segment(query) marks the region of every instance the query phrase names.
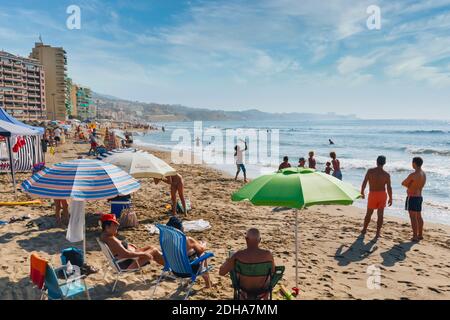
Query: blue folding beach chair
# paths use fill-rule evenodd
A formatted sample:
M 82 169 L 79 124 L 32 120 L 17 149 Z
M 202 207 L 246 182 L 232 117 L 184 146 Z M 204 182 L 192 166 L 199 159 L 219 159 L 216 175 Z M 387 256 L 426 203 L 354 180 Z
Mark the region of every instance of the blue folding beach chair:
M 67 266 L 63 266 L 57 269 L 53 269 L 51 265 L 48 264 L 47 267 L 45 279 L 45 288 L 47 291 L 47 295 L 49 300 L 57 300 L 72 299 L 80 295 L 85 294 L 88 300 L 90 300 L 89 289 L 85 281 L 85 277 L 84 275 L 67 279 L 63 281 L 58 280 L 56 273 L 60 270 L 64 270 Z
M 185 299 L 189 297 L 192 287 L 198 277 L 212 269 L 212 266 L 204 267 L 202 266 L 202 262 L 214 256 L 214 254 L 210 252 L 206 252 L 200 257 L 191 262 L 187 254 L 186 235 L 182 232 L 174 228 L 164 225 L 158 224 L 155 226 L 159 229 L 160 235 L 160 243 L 165 263 L 165 265 L 159 278 L 158 279 L 153 291 L 152 296 L 154 295 L 157 287 L 163 278 L 170 273 L 180 280 L 180 285 L 184 285 L 184 280 L 188 280 L 189 282 Z M 200 266 L 195 273 L 193 267 L 198 265 Z

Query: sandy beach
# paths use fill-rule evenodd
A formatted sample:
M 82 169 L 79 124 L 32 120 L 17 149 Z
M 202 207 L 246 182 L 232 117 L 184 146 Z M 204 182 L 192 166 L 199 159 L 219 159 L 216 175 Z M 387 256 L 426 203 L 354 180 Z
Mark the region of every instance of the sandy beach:
M 375 222 L 371 224 L 364 239 L 359 236 L 365 211 L 354 207 L 319 206 L 302 211 L 299 215 L 300 254 L 299 258 L 300 292 L 299 299 L 450 299 L 450 226 L 425 224 L 425 239 L 419 243 L 410 243 L 411 233 L 409 221 L 385 217 L 382 238 L 375 240 Z M 212 228 L 204 232 L 188 234 L 198 239 L 206 241 L 210 249 L 215 255 L 211 262 L 215 267 L 210 275 L 215 287 L 205 290 L 201 279 L 195 286 L 191 299 L 232 299 L 231 279 L 218 276 L 218 268 L 226 258 L 230 250 L 238 250 L 245 245 L 244 233 L 250 227 L 260 228 L 262 235 L 262 247 L 269 249 L 274 253 L 277 264 L 286 266 L 286 273 L 281 283 L 290 289 L 295 285 L 294 254 L 294 211 L 280 208 L 256 207 L 248 203 L 232 203 L 229 196 L 244 184 L 221 172 L 199 165 L 172 165 L 183 175 L 185 182 L 185 193 L 192 203 L 192 210 L 185 220 L 203 219 L 210 222 Z M 0 299 L 35 299 L 39 296 L 37 290 L 31 286 L 28 275 L 30 253 L 35 252 L 49 259 L 54 266 L 60 265 L 59 254 L 62 249 L 74 245 L 65 240 L 65 230 L 56 226 L 50 202 L 44 201 L 43 205 L 33 206 L 0 207 L 0 220 L 8 220 L 14 216 L 30 215 L 31 219 L 0 226 Z M 100 232 L 97 213 L 109 213 L 109 204 L 105 201 L 95 201 L 87 204 L 87 262 L 101 271 L 88 276 L 87 281 L 92 288 L 90 296 L 94 299 L 149 299 L 154 283 L 162 268 L 154 264 L 145 268 L 146 285 L 136 275 L 128 275 L 121 278 L 115 292 L 110 292 L 114 276 L 110 271 L 104 281 L 102 269 L 107 263 L 95 240 Z M 159 246 L 158 235 L 149 235 L 145 224 L 166 223 L 169 216 L 165 207 L 170 201 L 169 190 L 166 184 L 155 185 L 152 180 L 141 180 L 142 187 L 133 197 L 133 202 L 140 224 L 137 228 L 121 231 L 119 235 L 137 246 L 150 245 Z M 71 140 L 58 148 L 54 156 L 47 154 L 47 164 L 73 159 L 86 153 L 89 148 L 88 144 L 75 144 Z M 178 283 L 167 279 L 157 290 L 155 299 L 177 299 L 181 297 L 180 292 L 175 292 Z M 9 175 L 0 175 L 0 201 L 10 201 L 14 200 Z M 368 288 L 367 282 L 370 275 L 367 271 L 370 265 L 380 269 L 381 284 L 379 289 Z M 170 154 L 158 151 L 151 152 L 170 163 Z M 19 182 L 30 175 L 18 174 Z M 27 200 L 27 196 L 20 192 L 19 200 Z M 280 294 L 275 294 L 274 299 L 281 299 Z

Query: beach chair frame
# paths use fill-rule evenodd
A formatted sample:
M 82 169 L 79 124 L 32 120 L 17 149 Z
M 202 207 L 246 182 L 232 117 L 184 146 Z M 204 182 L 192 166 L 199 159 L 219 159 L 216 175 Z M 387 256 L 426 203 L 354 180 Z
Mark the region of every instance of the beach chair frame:
M 89 292 L 90 288 L 86 285 L 86 275 L 81 275 L 77 277 L 72 278 L 68 278 L 65 271 L 67 267 L 66 264 L 54 269 L 50 263 L 48 263 L 47 268 L 47 273 L 53 273 L 54 277 L 57 279 L 56 275 L 58 271 L 62 270 L 66 281 L 62 282 L 57 281 L 57 286 L 58 294 L 60 295 L 60 299 L 51 298 L 48 293 L 47 280 L 44 286 L 45 290 L 44 295 L 50 300 L 66 300 L 67 298 L 72 299 L 79 294 L 68 297 L 66 296 L 61 289 L 64 284 L 69 286 L 77 281 L 82 281 L 84 288 L 84 292 L 88 300 L 91 300 Z
M 257 276 L 259 277 L 266 276 L 266 281 L 269 280 L 269 285 L 265 288 L 261 288 L 261 292 L 267 292 L 269 295 L 269 300 L 272 300 L 273 296 L 273 289 L 282 278 L 285 270 L 285 266 L 276 266 L 274 274 L 273 272 L 272 274 L 271 267 L 272 262 L 248 263 L 244 263 L 240 261 L 236 261 L 236 264 L 230 274 L 231 279 L 234 292 L 234 300 L 240 300 L 241 291 L 245 291 L 240 285 L 239 276 L 243 270 L 249 267 L 259 267 L 257 266 L 266 267 L 267 265 L 267 272 L 257 272 L 254 274 L 242 274 L 248 277 Z
M 202 267 L 201 264 L 208 259 L 214 256 L 213 252 L 206 252 L 201 256 L 191 262 L 187 254 L 187 242 L 186 235 L 178 229 L 164 225 L 156 224 L 156 226 L 159 230 L 160 234 L 160 244 L 162 251 L 165 264 L 160 276 L 155 285 L 150 298 L 153 298 L 157 288 L 163 279 L 171 275 L 172 277 L 179 280 L 179 286 L 177 289 L 185 285 L 186 279 L 188 282 L 187 292 L 183 300 L 187 300 L 198 277 L 210 271 L 214 267 L 210 265 L 207 267 Z M 196 273 L 193 271 L 192 266 L 200 265 Z
M 96 238 L 97 241 L 103 253 L 107 260 L 107 263 L 103 269 L 104 273 L 103 280 L 105 280 L 107 273 L 110 268 L 116 273 L 115 281 L 112 288 L 112 292 L 114 292 L 118 281 L 121 276 L 128 273 L 140 273 L 141 279 L 144 284 L 146 284 L 146 280 L 143 273 L 143 268 L 139 265 L 138 258 L 134 258 L 116 259 L 113 255 L 106 243 L 104 243 L 100 238 Z M 119 264 L 120 263 L 130 259 L 134 260 L 138 266 L 138 268 L 130 269 L 122 269 Z
M 46 271 L 44 281 L 41 288 L 32 280 L 33 284 L 40 292 L 40 300 L 42 300 L 46 297 L 50 300 L 59 300 L 52 297 L 48 294 L 49 278 L 52 277 L 56 280 L 52 285 L 52 286 L 56 291 L 60 298 L 60 300 L 64 300 L 67 298 L 72 299 L 80 294 L 78 293 L 69 297 L 61 290 L 61 287 L 65 285 L 69 287 L 71 284 L 81 280 L 83 283 L 84 291 L 80 292 L 80 293 L 84 292 L 88 300 L 90 300 L 89 288 L 86 283 L 85 279 L 87 275 L 81 275 L 77 277 L 67 277 L 66 269 L 67 265 L 64 264 L 57 268 L 55 268 L 47 261 L 35 255 L 36 258 L 46 262 Z M 61 270 L 65 278 L 65 281 L 59 281 L 56 274 Z M 66 291 L 69 293 L 70 289 Z

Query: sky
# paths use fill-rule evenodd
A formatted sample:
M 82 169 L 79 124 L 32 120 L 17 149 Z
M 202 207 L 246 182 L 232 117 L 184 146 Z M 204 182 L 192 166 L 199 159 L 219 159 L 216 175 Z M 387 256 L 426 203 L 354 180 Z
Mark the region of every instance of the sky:
M 0 49 L 27 57 L 40 34 L 45 44 L 64 47 L 67 51 L 69 76 L 76 82 L 90 87 L 97 92 L 136 101 L 176 104 L 213 109 L 235 110 L 256 109 L 269 112 L 301 112 L 355 114 L 364 118 L 399 118 L 450 119 L 450 0 L 338 0 L 328 1 L 306 0 L 132 0 L 96 0 L 12 1 L 0 0 Z M 66 11 L 69 5 L 78 5 L 81 15 L 81 29 L 69 29 L 65 24 L 70 15 Z M 370 14 L 366 10 L 371 4 L 380 7 L 381 20 L 380 29 L 368 29 L 367 24 Z

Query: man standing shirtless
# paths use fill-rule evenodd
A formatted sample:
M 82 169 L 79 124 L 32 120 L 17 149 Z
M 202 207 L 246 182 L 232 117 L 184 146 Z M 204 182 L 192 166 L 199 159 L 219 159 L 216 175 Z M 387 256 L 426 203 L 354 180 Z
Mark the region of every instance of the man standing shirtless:
M 177 191 L 180 198 L 183 208 L 184 213 L 187 214 L 185 198 L 184 197 L 184 182 L 182 177 L 179 173 L 175 175 L 166 177 L 165 179 L 159 179 L 155 178 L 153 183 L 157 184 L 161 181 L 162 181 L 170 185 L 172 187 L 170 188 L 172 207 L 172 214 L 175 216 L 177 213 L 177 204 L 176 197 Z
M 361 188 L 361 193 L 363 200 L 365 197 L 365 190 L 368 182 L 370 186 L 368 200 L 367 211 L 364 222 L 364 226 L 361 232 L 364 235 L 371 220 L 372 215 L 375 210 L 377 210 L 377 231 L 376 236 L 377 238 L 381 236 L 381 230 L 383 223 L 384 210 L 388 201 L 390 207 L 392 204 L 392 191 L 390 175 L 383 168 L 386 163 L 386 158 L 380 155 L 377 159 L 377 167 L 369 169 L 366 175 Z
M 416 172 L 411 173 L 402 183 L 403 186 L 407 188 L 407 195 L 405 208 L 409 213 L 413 234 L 412 241 L 419 241 L 423 239 L 423 227 L 424 223 L 421 215 L 423 199 L 422 195 L 422 191 L 426 183 L 426 175 L 422 168 L 423 163 L 423 159 L 419 157 L 415 157 L 412 162 L 412 166 Z

